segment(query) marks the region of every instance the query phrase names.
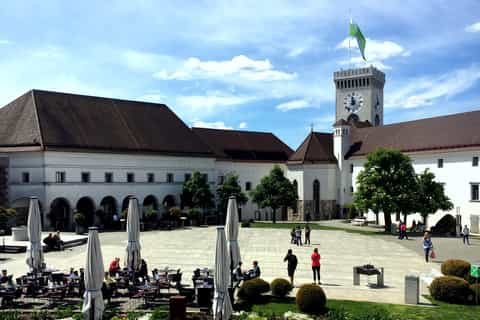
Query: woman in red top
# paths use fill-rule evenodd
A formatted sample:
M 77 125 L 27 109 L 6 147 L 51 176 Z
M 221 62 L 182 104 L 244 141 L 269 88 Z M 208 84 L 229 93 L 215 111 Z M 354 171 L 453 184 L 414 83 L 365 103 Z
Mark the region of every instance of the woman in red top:
M 320 259 L 321 257 L 319 253 L 317 248 L 315 248 L 314 251 L 311 256 L 312 263 L 312 267 L 314 283 L 315 285 L 317 282 L 317 277 L 318 279 L 318 284 L 321 284 L 320 279 Z

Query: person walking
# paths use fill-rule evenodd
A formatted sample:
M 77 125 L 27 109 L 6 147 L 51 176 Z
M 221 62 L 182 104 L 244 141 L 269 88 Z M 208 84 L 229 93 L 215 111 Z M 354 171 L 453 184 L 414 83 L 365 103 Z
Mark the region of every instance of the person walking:
M 297 246 L 302 246 L 302 231 L 300 227 L 301 226 L 297 226 L 295 233 L 296 237 L 296 240 Z
M 430 233 L 428 231 L 426 232 L 425 232 L 423 240 L 423 247 L 425 255 L 425 260 L 428 264 L 429 260 L 430 252 L 433 251 L 433 244 L 432 242 Z
M 298 262 L 296 255 L 293 254 L 292 249 L 289 249 L 284 259 L 284 262 L 287 262 L 287 269 L 290 280 L 292 287 L 294 284 L 294 275 Z
M 321 257 L 318 251 L 318 248 L 315 248 L 311 256 L 314 284 L 317 284 L 317 280 L 319 285 L 321 284 L 320 279 L 320 261 Z
M 296 244 L 296 231 L 295 227 L 293 228 L 292 229 L 290 233 L 291 237 L 291 244 Z
M 305 229 L 305 243 L 304 241 L 305 246 L 308 242 L 308 245 L 312 244 L 310 242 L 310 235 L 311 229 L 309 225 L 310 224 L 306 224 Z
M 406 222 L 407 221 L 403 222 L 402 227 L 402 240 L 404 237 L 407 241 L 408 239 L 407 230 L 407 226 Z
M 470 231 L 467 225 L 465 225 L 462 232 L 463 238 L 463 243 L 467 245 L 470 245 L 469 238 Z

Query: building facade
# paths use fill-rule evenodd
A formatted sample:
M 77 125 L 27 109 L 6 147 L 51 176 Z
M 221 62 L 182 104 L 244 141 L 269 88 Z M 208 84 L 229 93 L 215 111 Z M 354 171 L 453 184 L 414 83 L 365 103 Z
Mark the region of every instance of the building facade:
M 86 212 L 90 223 L 94 223 L 99 209 L 108 214 L 118 213 L 126 208 L 128 196 L 136 196 L 144 209 L 153 208 L 161 212 L 172 206 L 181 206 L 182 185 L 195 170 L 205 174 L 213 192 L 222 183 L 225 175 L 238 174 L 242 190 L 248 194 L 275 165 L 280 165 L 297 189 L 299 200 L 294 208 L 284 208 L 277 218 L 281 220 L 319 220 L 345 217 L 344 205 L 351 204 L 357 177 L 368 155 L 379 147 L 397 149 L 410 156 L 417 174 L 427 168 L 434 173 L 455 206 L 451 212 L 437 212 L 429 218 L 429 226 L 433 226 L 446 216 L 453 216 L 458 222 L 469 225 L 473 232 L 479 232 L 480 198 L 479 194 L 480 178 L 479 158 L 480 154 L 480 111 L 452 115 L 387 125 L 383 125 L 383 89 L 386 77 L 380 70 L 370 67 L 335 72 L 333 76 L 336 93 L 336 118 L 330 133 L 311 132 L 294 152 L 272 133 L 247 131 L 189 128 L 165 105 L 36 90 L 32 90 L 0 109 L 0 205 L 15 207 L 20 214 L 25 214 L 29 196 L 38 196 L 42 209 L 45 228 L 72 229 L 74 211 Z M 259 208 L 250 201 L 239 211 L 241 219 L 270 220 L 271 210 Z M 410 215 L 407 223 L 420 220 L 419 215 Z

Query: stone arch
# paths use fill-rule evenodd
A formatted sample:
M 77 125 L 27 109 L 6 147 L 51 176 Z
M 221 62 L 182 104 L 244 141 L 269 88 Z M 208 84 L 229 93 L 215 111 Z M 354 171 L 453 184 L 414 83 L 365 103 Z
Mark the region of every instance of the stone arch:
M 86 219 L 86 224 L 88 227 L 93 226 L 94 222 L 95 212 L 95 203 L 92 198 L 91 198 L 87 196 L 80 198 L 77 202 L 76 207 L 76 211 L 80 212 L 84 214 Z
M 27 223 L 29 206 L 30 198 L 26 197 L 22 197 L 15 200 L 11 203 L 11 208 L 15 209 L 16 210 L 16 214 L 14 218 L 13 217 L 11 222 L 18 226 L 21 225 L 26 225 Z
M 446 214 L 436 223 L 434 227 L 431 228 L 432 232 L 432 233 L 439 234 L 456 235 L 456 219 L 450 214 Z
M 149 195 L 144 198 L 143 205 L 144 209 L 148 208 L 151 209 L 158 210 L 158 202 L 157 198 L 153 195 Z
M 49 216 L 50 222 L 50 226 L 55 230 L 63 231 L 68 230 L 71 224 L 70 218 L 71 216 L 71 206 L 69 202 L 66 198 L 59 197 L 54 199 L 51 203 Z
M 112 196 L 107 196 L 103 198 L 100 203 L 100 208 L 104 213 L 113 216 L 116 212 L 117 214 L 117 203 L 116 199 Z
M 296 179 L 292 182 L 296 195 L 298 196 L 296 197 L 299 197 L 298 192 L 298 183 Z M 293 212 L 298 212 L 298 201 L 296 201 L 292 209 L 293 209 Z
M 166 195 L 162 201 L 162 205 L 167 208 L 168 208 L 172 207 L 176 205 L 175 197 L 172 195 Z
M 131 197 L 135 197 L 132 195 L 128 195 L 123 199 L 122 204 L 121 211 L 124 212 L 122 211 L 128 210 L 129 200 Z
M 320 214 L 320 184 L 318 179 L 315 179 L 313 183 L 313 211 L 316 218 L 318 218 Z
M 347 119 L 347 122 L 351 123 L 358 122 L 359 120 L 359 116 L 357 114 L 353 113 L 349 115 Z

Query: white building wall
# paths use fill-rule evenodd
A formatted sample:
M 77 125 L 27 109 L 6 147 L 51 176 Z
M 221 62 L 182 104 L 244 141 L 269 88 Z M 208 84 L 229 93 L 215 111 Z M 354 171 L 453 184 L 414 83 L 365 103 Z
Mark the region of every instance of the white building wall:
M 292 182 L 297 181 L 298 199 L 299 200 L 305 200 L 304 195 L 305 188 L 304 181 L 304 174 L 303 165 L 288 165 L 288 169 L 286 173 L 287 178 Z
M 320 200 L 337 200 L 337 164 L 307 164 L 303 166 L 303 200 L 313 200 L 313 184 L 316 179 L 318 179 L 320 186 Z
M 445 192 L 452 202 L 454 206 L 453 210 L 445 212 L 441 211 L 428 216 L 428 227 L 434 226 L 444 215 L 449 214 L 455 217 L 458 211 L 462 217 L 462 225 L 466 224 L 470 226 L 470 215 L 480 215 L 480 201 L 471 201 L 471 196 L 470 183 L 480 183 L 480 167 L 476 167 L 472 166 L 472 158 L 476 156 L 480 157 L 480 149 L 466 151 L 464 150 L 456 150 L 441 152 L 437 152 L 409 153 L 414 169 L 418 175 L 427 168 L 434 173 L 438 182 L 444 183 Z M 351 181 L 355 182 L 359 173 L 363 168 L 366 158 L 355 158 L 351 160 L 354 165 L 354 170 Z M 411 224 L 412 220 L 421 221 L 421 216 L 417 214 L 408 216 L 407 223 Z M 438 159 L 443 159 L 443 168 L 437 168 Z M 374 214 L 369 212 L 368 219 L 374 221 Z M 383 223 L 383 217 L 380 213 L 380 223 Z M 392 215 L 392 221 L 395 221 L 395 215 Z

